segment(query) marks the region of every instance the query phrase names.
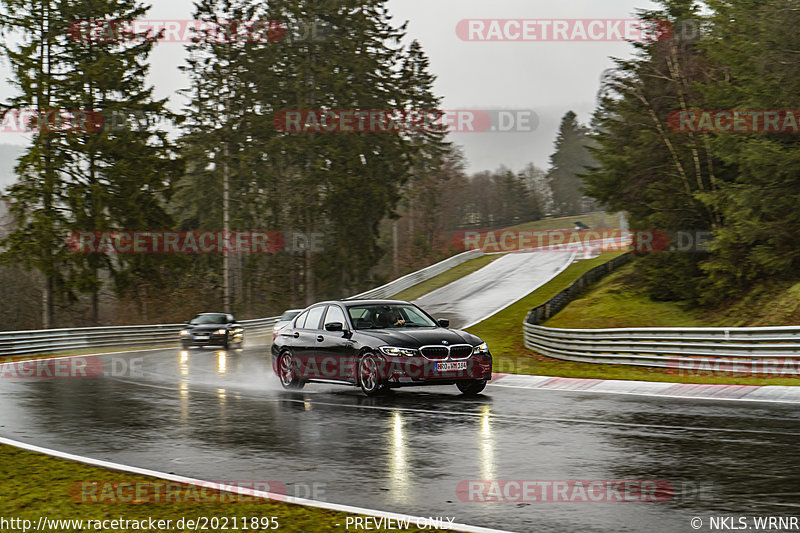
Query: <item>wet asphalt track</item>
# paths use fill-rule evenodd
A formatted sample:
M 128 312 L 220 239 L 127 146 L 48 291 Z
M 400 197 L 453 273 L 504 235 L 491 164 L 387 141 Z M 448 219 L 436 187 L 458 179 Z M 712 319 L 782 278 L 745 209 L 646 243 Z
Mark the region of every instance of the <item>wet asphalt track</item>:
M 688 532 L 691 517 L 726 514 L 798 515 L 800 413 L 791 405 L 681 400 L 490 387 L 476 400 L 459 397 L 454 386 L 398 390 L 384 398 L 366 399 L 354 388 L 311 384 L 299 393 L 283 392 L 268 366 L 266 341 L 250 341 L 248 349 L 228 353 L 197 350 L 182 354 L 177 350 L 102 356 L 105 370 L 129 375 L 79 379 L 0 378 L 0 436 L 81 455 L 213 481 L 280 481 L 292 495 L 422 516 L 454 516 L 458 522 L 522 532 L 651 531 Z M 461 501 L 455 492 L 459 481 L 479 479 L 554 480 L 644 479 L 669 481 L 680 492 L 669 501 L 656 503 L 482 503 Z
M 437 318 L 449 318 L 453 327 L 466 327 L 500 310 L 549 281 L 567 266 L 574 252 L 541 251 L 532 253 L 509 253 L 476 271 L 445 286 L 431 292 L 414 301 L 418 305 Z

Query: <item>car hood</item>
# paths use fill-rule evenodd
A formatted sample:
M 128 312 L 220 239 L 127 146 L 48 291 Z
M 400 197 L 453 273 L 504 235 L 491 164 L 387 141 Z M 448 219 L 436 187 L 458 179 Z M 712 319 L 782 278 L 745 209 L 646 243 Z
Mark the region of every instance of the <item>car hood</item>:
M 357 334 L 374 339 L 380 345 L 388 345 L 401 347 L 414 348 L 426 345 L 444 345 L 443 341 L 447 341 L 447 345 L 460 344 L 478 345 L 482 342 L 478 337 L 463 331 L 438 327 L 436 328 L 397 328 L 369 330 L 357 330 Z
M 198 332 L 215 331 L 222 328 L 227 329 L 227 325 L 223 324 L 203 324 L 201 325 L 189 325 L 185 328 L 191 330 L 194 332 Z

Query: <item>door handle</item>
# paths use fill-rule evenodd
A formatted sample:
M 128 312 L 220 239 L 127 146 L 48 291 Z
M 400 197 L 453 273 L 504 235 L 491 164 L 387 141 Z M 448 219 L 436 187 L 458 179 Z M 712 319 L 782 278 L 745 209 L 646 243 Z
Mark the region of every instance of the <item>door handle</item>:
M 317 337 L 317 341 L 321 342 L 325 339 L 324 338 L 322 335 L 318 335 Z
M 299 332 L 294 332 L 293 337 L 295 338 L 299 338 L 300 335 Z

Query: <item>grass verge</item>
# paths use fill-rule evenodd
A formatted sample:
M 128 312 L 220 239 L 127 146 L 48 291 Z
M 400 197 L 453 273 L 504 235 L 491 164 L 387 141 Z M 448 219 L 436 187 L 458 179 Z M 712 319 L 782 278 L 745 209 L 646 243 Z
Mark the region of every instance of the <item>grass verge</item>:
M 412 301 L 424 295 L 480 269 L 494 261 L 500 258 L 504 254 L 494 254 L 490 255 L 485 255 L 472 259 L 454 267 L 430 279 L 411 287 L 391 297 L 394 299 Z
M 630 327 L 700 327 L 717 325 L 709 314 L 696 309 L 688 309 L 676 302 L 654 302 L 647 295 L 633 289 L 626 281 L 633 271 L 634 265 L 630 263 L 621 267 L 591 287 L 543 325 L 560 328 L 607 328 Z
M 595 379 L 620 379 L 649 381 L 760 385 L 798 385 L 799 379 L 781 377 L 752 377 L 713 375 L 682 375 L 679 369 L 649 367 L 628 365 L 599 364 L 560 360 L 534 353 L 526 349 L 523 341 L 522 324 L 529 310 L 543 303 L 562 290 L 586 271 L 615 257 L 619 253 L 605 253 L 594 259 L 580 261 L 571 265 L 551 281 L 500 312 L 467 329 L 487 342 L 493 355 L 495 372 Z M 632 304 L 631 316 L 648 317 L 648 324 L 657 317 L 664 325 L 672 325 L 669 321 L 681 321 L 681 325 L 699 325 L 690 323 L 680 315 L 686 311 L 670 307 L 658 316 L 642 302 Z M 556 327 L 577 327 L 575 317 L 571 321 L 557 320 L 574 302 L 545 325 Z M 586 313 L 579 322 L 584 327 L 596 327 L 590 320 L 598 311 L 594 309 L 591 313 Z M 599 283 L 613 286 L 614 273 Z
M 146 503 L 120 502 L 116 497 L 136 494 L 126 488 L 114 487 L 114 483 L 132 483 L 136 487 L 146 487 L 167 482 L 153 478 L 91 466 L 24 450 L 0 444 L 0 516 L 7 520 L 13 518 L 31 521 L 35 528 L 40 517 L 69 520 L 112 520 L 121 518 L 127 520 L 171 520 L 172 526 L 164 531 L 193 531 L 197 528 L 175 527 L 181 518 L 216 517 L 222 521 L 226 516 L 229 521 L 236 517 L 241 531 L 270 531 L 270 528 L 242 529 L 242 520 L 262 519 L 266 517 L 277 517 L 278 531 L 292 531 L 315 532 L 344 531 L 348 514 L 269 500 L 260 500 L 223 493 L 195 492 L 188 485 L 184 491 L 173 491 L 177 496 L 168 503 Z M 92 531 L 90 526 L 77 527 L 71 526 L 45 528 L 54 531 Z M 84 497 L 84 482 L 95 482 L 97 489 L 92 497 Z M 418 528 L 411 521 L 412 527 L 403 531 L 444 531 Z M 395 529 L 371 529 L 377 532 L 401 531 Z M 132 531 L 130 527 L 103 531 Z M 216 501 L 216 503 L 195 503 L 199 501 Z M 165 485 L 161 485 L 162 495 L 166 493 Z M 155 499 L 152 491 L 148 501 Z M 219 527 L 210 531 L 222 531 Z
M 635 279 L 634 264 L 627 264 L 593 286 L 545 324 L 553 327 L 576 328 L 653 327 L 721 327 L 797 325 L 800 321 L 800 284 L 794 281 L 764 280 L 745 292 L 736 301 L 728 301 L 716 308 L 691 308 L 681 302 L 653 301 Z

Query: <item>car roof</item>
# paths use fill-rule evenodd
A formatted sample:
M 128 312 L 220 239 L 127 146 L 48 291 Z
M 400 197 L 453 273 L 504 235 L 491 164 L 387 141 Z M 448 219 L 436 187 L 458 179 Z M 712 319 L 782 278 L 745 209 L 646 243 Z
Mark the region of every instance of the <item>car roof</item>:
M 357 305 L 378 305 L 403 304 L 408 305 L 410 302 L 402 300 L 382 299 L 349 299 L 347 300 L 336 300 L 324 302 L 318 302 L 328 304 L 335 303 L 349 307 Z

